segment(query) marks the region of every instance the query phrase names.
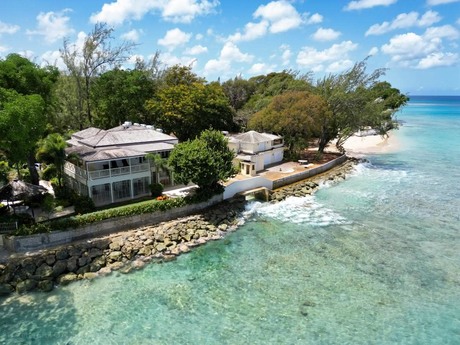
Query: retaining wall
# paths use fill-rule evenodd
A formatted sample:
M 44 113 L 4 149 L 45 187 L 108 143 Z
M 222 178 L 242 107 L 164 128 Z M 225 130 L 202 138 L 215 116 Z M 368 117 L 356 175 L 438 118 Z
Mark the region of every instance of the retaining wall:
M 18 252 L 35 251 L 69 243 L 80 240 L 106 235 L 139 227 L 171 220 L 182 217 L 187 216 L 219 203 L 223 201 L 223 194 L 220 194 L 203 203 L 194 204 L 172 209 L 164 212 L 160 211 L 154 213 L 130 216 L 109 219 L 94 223 L 75 229 L 70 229 L 48 233 L 25 236 L 10 236 L 3 239 L 5 248 L 12 252 Z
M 224 195 L 224 200 L 231 198 L 236 194 L 242 192 L 258 188 L 263 187 L 270 189 L 273 189 L 273 182 L 265 178 L 258 176 L 260 177 L 255 177 L 248 179 L 235 181 L 230 184 L 225 188 Z
M 322 173 L 333 168 L 334 167 L 339 165 L 343 163 L 347 160 L 347 155 L 343 155 L 329 162 L 317 167 L 310 169 L 306 170 L 303 172 L 293 175 L 281 178 L 277 180 L 273 181 L 273 188 L 271 189 L 276 189 L 308 178 Z

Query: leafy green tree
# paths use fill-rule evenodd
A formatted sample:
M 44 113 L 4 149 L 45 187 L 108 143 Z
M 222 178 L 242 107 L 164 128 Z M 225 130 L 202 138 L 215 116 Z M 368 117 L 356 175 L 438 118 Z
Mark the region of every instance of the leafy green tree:
M 147 153 L 146 158 L 150 160 L 152 165 L 154 166 L 154 177 L 153 181 L 157 182 L 155 183 L 160 183 L 160 172 L 163 171 L 168 171 L 168 173 L 171 169 L 169 165 L 168 164 L 168 160 L 164 158 L 162 158 L 160 154 Z
M 288 146 L 289 153 L 292 158 L 297 158 L 301 150 L 305 149 L 308 145 L 308 141 L 313 137 L 318 135 L 320 129 L 318 125 L 320 119 L 328 114 L 328 107 L 326 103 L 320 96 L 304 91 L 294 91 L 283 93 L 273 98 L 268 106 L 254 115 L 249 122 L 249 128 L 272 133 L 277 133 L 283 136 L 285 142 Z
M 63 186 L 63 182 L 64 166 L 66 159 L 66 155 L 65 150 L 66 146 L 66 142 L 62 136 L 56 133 L 50 134 L 39 142 L 39 147 L 36 156 L 37 160 L 50 164 L 55 164 L 57 174 L 58 186 L 62 188 Z
M 32 183 L 38 184 L 39 178 L 35 166 L 35 144 L 43 135 L 47 122 L 54 122 L 54 86 L 60 72 L 53 66 L 40 67 L 26 58 L 16 54 L 10 54 L 4 60 L 0 60 L 0 140 L 2 147 L 8 158 L 17 168 L 20 177 L 20 163 L 26 162 L 29 170 Z
M 26 162 L 30 172 L 31 182 L 38 185 L 39 177 L 35 167 L 35 150 L 36 144 L 43 134 L 46 128 L 45 113 L 45 103 L 42 97 L 38 94 L 28 95 L 22 95 L 13 90 L 0 89 L 0 133 L 2 133 L 0 140 L 1 145 L 9 160 L 15 164 L 19 175 L 21 163 Z
M 118 125 L 127 120 L 142 123 L 149 123 L 148 113 L 144 107 L 145 102 L 152 97 L 156 89 L 156 81 L 149 78 L 148 74 L 140 70 L 124 70 L 116 68 L 112 70 L 104 73 L 98 78 L 94 82 L 92 89 L 92 100 L 94 107 L 95 124 L 100 127 L 105 128 L 110 128 Z
M 233 112 L 225 95 L 221 86 L 217 83 L 205 84 L 203 80 L 192 73 L 188 67 L 176 67 L 166 71 L 164 84 L 153 98 L 146 103 L 146 108 L 150 111 L 153 124 L 157 126 L 161 126 L 167 133 L 172 132 L 182 141 L 193 139 L 206 129 L 229 130 L 233 129 Z
M 225 180 L 234 175 L 234 168 L 232 162 L 235 154 L 229 149 L 227 140 L 221 132 L 213 130 L 206 130 L 196 139 L 178 144 L 173 150 L 169 159 L 168 164 L 172 167 L 176 181 L 186 184 L 192 182 L 198 185 L 201 190 L 210 191 L 218 190 L 220 185 L 219 182 Z
M 327 115 L 321 118 L 321 129 L 319 139 L 319 151 L 323 152 L 328 143 L 332 140 L 337 138 L 336 146 L 340 149 L 345 140 L 359 130 L 367 126 L 378 127 L 382 129 L 381 134 L 385 134 L 390 127 L 384 126 L 391 118 L 385 110 L 386 104 L 379 99 L 385 95 L 379 91 L 379 78 L 385 74 L 385 69 L 378 69 L 370 73 L 366 72 L 367 60 L 365 60 L 357 63 L 349 70 L 337 75 L 329 75 L 318 81 L 316 85 L 315 92 L 325 99 L 329 108 Z

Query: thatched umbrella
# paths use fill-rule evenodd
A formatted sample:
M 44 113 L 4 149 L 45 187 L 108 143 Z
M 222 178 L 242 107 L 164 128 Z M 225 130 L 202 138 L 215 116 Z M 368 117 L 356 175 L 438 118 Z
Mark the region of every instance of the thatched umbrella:
M 20 180 L 14 180 L 9 183 L 0 189 L 0 200 L 7 200 L 7 205 L 8 207 L 8 202 L 13 201 L 28 199 L 42 193 L 46 193 L 47 191 L 46 187 L 34 185 Z

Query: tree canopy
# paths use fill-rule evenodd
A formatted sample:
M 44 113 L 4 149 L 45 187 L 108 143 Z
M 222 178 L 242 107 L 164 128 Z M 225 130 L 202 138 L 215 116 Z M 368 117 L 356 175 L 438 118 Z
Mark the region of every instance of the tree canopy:
M 291 91 L 273 97 L 268 106 L 254 115 L 248 123 L 249 128 L 261 131 L 282 134 L 285 142 L 288 146 L 289 152 L 292 156 L 297 157 L 300 151 L 308 146 L 308 141 L 313 137 L 317 136 L 320 131 L 319 122 L 322 116 L 327 116 L 328 110 L 326 102 L 319 96 L 306 91 Z
M 169 158 L 168 165 L 173 169 L 175 179 L 177 182 L 186 184 L 192 182 L 198 185 L 201 190 L 213 191 L 219 188 L 219 182 L 227 179 L 234 174 L 233 160 L 234 154 L 228 147 L 227 140 L 221 132 L 213 130 L 204 130 L 198 138 L 181 143 L 175 146 Z
M 154 125 L 160 126 L 168 133 L 172 132 L 182 141 L 193 139 L 198 136 L 202 131 L 207 129 L 226 130 L 231 130 L 233 126 L 233 113 L 228 100 L 223 91 L 221 86 L 217 83 L 206 84 L 203 80 L 190 71 L 190 67 L 180 67 L 176 66 L 165 73 L 164 83 L 153 97 L 146 102 L 146 107 L 150 112 L 150 117 Z

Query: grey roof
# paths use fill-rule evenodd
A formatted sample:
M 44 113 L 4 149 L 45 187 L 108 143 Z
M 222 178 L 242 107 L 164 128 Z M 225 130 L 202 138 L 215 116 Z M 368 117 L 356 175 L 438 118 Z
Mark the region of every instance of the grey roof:
M 73 153 L 78 155 L 82 159 L 87 162 L 100 161 L 111 160 L 109 159 L 126 158 L 143 156 L 146 153 L 126 148 L 119 148 L 115 147 L 102 150 L 93 149 L 83 146 L 74 146 L 76 147 L 67 148 L 65 153 L 69 154 Z
M 154 143 L 144 144 L 134 145 L 130 145 L 125 148 L 127 148 L 138 151 L 144 153 L 149 153 L 163 151 L 169 151 L 173 149 L 174 145 L 170 143 L 166 143 L 163 142 L 159 143 Z
M 94 127 L 90 127 L 88 128 L 72 134 L 72 137 L 79 139 L 84 139 L 89 138 L 102 133 L 106 132 L 105 130 Z
M 67 143 L 72 146 L 66 149 L 67 154 L 73 153 L 77 155 L 84 161 L 93 161 L 108 160 L 116 158 L 131 157 L 142 156 L 149 152 L 170 151 L 178 141 L 177 137 L 170 136 L 152 128 L 152 126 L 131 125 L 129 126 L 123 125 L 107 130 L 103 130 L 92 127 L 74 134 Z
M 280 136 L 272 135 L 274 134 L 260 133 L 252 130 L 247 132 L 236 135 L 232 137 L 234 138 L 241 142 L 250 143 L 257 143 L 262 142 L 271 141 L 275 139 L 281 138 Z
M 177 139 L 173 137 L 155 130 L 151 129 L 142 128 L 143 130 L 127 128 L 126 130 L 114 131 L 107 131 L 86 139 L 78 140 L 81 144 L 95 148 L 111 146 L 122 146 L 136 144 L 157 142 L 172 141 L 177 142 Z

